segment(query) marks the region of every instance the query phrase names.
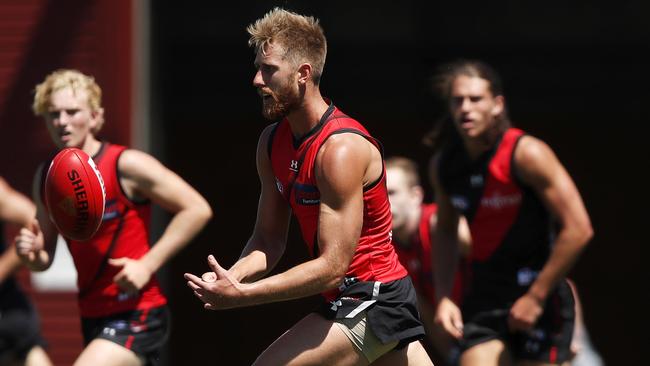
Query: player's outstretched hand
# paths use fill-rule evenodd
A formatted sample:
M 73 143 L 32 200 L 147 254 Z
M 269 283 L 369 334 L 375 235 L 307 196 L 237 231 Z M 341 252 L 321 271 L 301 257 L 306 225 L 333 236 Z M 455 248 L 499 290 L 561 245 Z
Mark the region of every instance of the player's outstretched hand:
M 188 281 L 187 284 L 193 291 L 196 297 L 200 299 L 204 304 L 204 308 L 210 310 L 216 310 L 227 309 L 246 305 L 244 302 L 244 295 L 243 290 L 246 285 L 239 282 L 227 271 L 221 267 L 213 255 L 209 255 L 207 259 L 208 264 L 212 271 L 204 273 L 201 277 L 189 273 L 185 273 L 184 278 Z

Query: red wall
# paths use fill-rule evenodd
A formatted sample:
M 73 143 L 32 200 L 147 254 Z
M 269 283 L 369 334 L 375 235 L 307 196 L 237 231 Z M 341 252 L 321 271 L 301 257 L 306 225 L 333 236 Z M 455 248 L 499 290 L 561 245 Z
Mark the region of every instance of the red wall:
M 103 104 L 106 111 L 106 123 L 100 137 L 122 144 L 130 144 L 132 105 L 132 3 L 128 0 L 70 0 L 66 1 L 26 0 L 18 1 L 0 0 L 0 143 L 1 149 L 0 174 L 17 189 L 30 196 L 32 176 L 37 166 L 54 147 L 49 140 L 43 122 L 33 116 L 31 112 L 31 104 L 34 86 L 52 71 L 58 68 L 75 68 L 94 76 L 103 89 Z M 48 351 L 55 365 L 71 365 L 82 348 L 75 293 L 34 293 L 29 287 L 29 274 L 23 271 L 18 275 L 25 287 L 30 291 L 40 313 L 44 334 L 49 344 Z
M 52 71 L 58 68 L 76 68 L 95 77 L 103 89 L 107 122 L 100 136 L 116 142 L 129 144 L 130 139 L 132 83 L 131 22 L 131 2 L 127 0 L 70 0 L 63 2 L 39 0 L 10 1 L 0 0 L 0 126 L 1 130 L 0 141 L 4 156 L 10 155 L 12 159 L 0 159 L 0 173 L 15 186 L 21 190 L 29 190 L 32 175 L 37 164 L 53 147 L 40 120 L 33 116 L 30 110 L 34 86 Z M 20 151 L 20 158 L 16 159 L 16 151 Z

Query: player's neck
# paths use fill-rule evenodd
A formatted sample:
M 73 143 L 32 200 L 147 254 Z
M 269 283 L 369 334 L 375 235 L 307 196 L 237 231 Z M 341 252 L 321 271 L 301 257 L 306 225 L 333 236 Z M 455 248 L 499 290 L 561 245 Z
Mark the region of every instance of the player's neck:
M 498 141 L 500 136 L 503 131 L 503 128 L 499 126 L 495 126 L 487 130 L 479 136 L 469 139 L 465 139 L 465 146 L 467 150 L 468 154 L 473 161 L 478 158 L 487 151 L 491 150 Z
M 320 94 L 321 93 L 317 90 L 310 93 L 306 93 L 300 107 L 290 113 L 287 117 L 294 137 L 300 138 L 312 130 L 319 123 L 329 106 Z
M 99 151 L 101 147 L 101 142 L 94 137 L 93 135 L 89 134 L 86 138 L 83 144 L 79 148 L 85 152 L 87 154 L 92 157 L 96 155 Z

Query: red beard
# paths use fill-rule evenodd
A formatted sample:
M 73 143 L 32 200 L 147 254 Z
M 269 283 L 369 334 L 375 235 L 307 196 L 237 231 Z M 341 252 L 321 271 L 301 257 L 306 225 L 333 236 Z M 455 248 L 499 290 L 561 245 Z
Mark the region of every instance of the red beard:
M 291 112 L 297 108 L 300 102 L 300 98 L 297 90 L 291 88 L 291 85 L 287 85 L 276 92 L 271 92 L 271 98 L 264 98 L 262 115 L 269 121 L 276 121 L 284 118 Z

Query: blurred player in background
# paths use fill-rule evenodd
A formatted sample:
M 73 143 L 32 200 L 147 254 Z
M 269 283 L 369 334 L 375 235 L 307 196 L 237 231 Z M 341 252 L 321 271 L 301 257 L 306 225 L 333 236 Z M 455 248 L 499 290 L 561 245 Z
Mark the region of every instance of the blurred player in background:
M 457 355 L 457 342 L 439 325 L 434 323 L 435 305 L 436 304 L 433 274 L 432 241 L 435 237 L 437 218 L 436 214 L 437 208 L 436 203 L 424 203 L 424 190 L 421 184 L 417 164 L 412 160 L 399 156 L 394 156 L 386 159 L 387 187 L 391 206 L 393 242 L 401 263 L 406 267 L 413 281 L 418 297 L 418 307 L 427 335 L 425 344 L 430 355 L 437 366 L 453 364 Z M 471 240 L 468 226 L 465 220 L 461 217 L 458 234 L 460 249 L 462 255 L 456 275 L 452 296 L 452 300 L 459 305 L 462 299 L 463 283 L 465 275 L 465 258 L 471 249 Z
M 38 317 L 33 306 L 27 296 L 23 293 L 13 275 L 21 266 L 21 262 L 14 248 L 5 246 L 5 234 L 3 223 L 14 225 L 18 228 L 30 224 L 35 214 L 35 208 L 30 200 L 9 186 L 4 179 L 0 176 L 0 365 L 48 366 L 52 364 L 43 348 L 45 343 L 41 336 Z
M 565 277 L 593 235 L 590 219 L 574 182 L 547 144 L 510 126 L 500 78 L 494 70 L 483 62 L 462 60 L 443 66 L 436 86 L 448 107 L 449 115 L 440 126 L 440 133 L 435 136 L 438 150 L 432 160 L 431 172 L 438 210 L 438 220 L 435 256 L 436 293 L 439 299 L 436 318 L 449 334 L 462 341 L 461 365 L 533 365 L 566 364 L 572 358 L 571 345 L 575 316 L 574 298 Z M 458 252 L 457 225 L 461 215 L 467 217 L 472 236 L 471 268 L 472 276 L 461 310 L 450 298 Z
M 168 336 L 169 318 L 166 299 L 155 276 L 157 270 L 188 243 L 205 225 L 212 216 L 211 208 L 202 196 L 180 177 L 146 153 L 100 140 L 97 136 L 104 122 L 104 111 L 101 105 L 101 89 L 93 78 L 78 71 L 62 69 L 51 73 L 36 89 L 33 107 L 35 114 L 43 118 L 53 141 L 58 148 L 74 147 L 81 149 L 93 158 L 103 178 L 106 188 L 106 205 L 102 224 L 93 238 L 84 242 L 67 240 L 78 274 L 79 305 L 85 348 L 74 365 L 83 366 L 156 364 L 161 348 Z M 16 247 L 24 263 L 32 270 L 41 271 L 50 267 L 56 247 L 57 230 L 49 218 L 42 195 L 45 176 L 49 162 L 39 167 L 34 180 L 34 199 L 37 205 L 36 219 L 24 228 L 16 239 Z M 174 215 L 161 236 L 153 246 L 149 241 L 149 227 L 152 201 Z

